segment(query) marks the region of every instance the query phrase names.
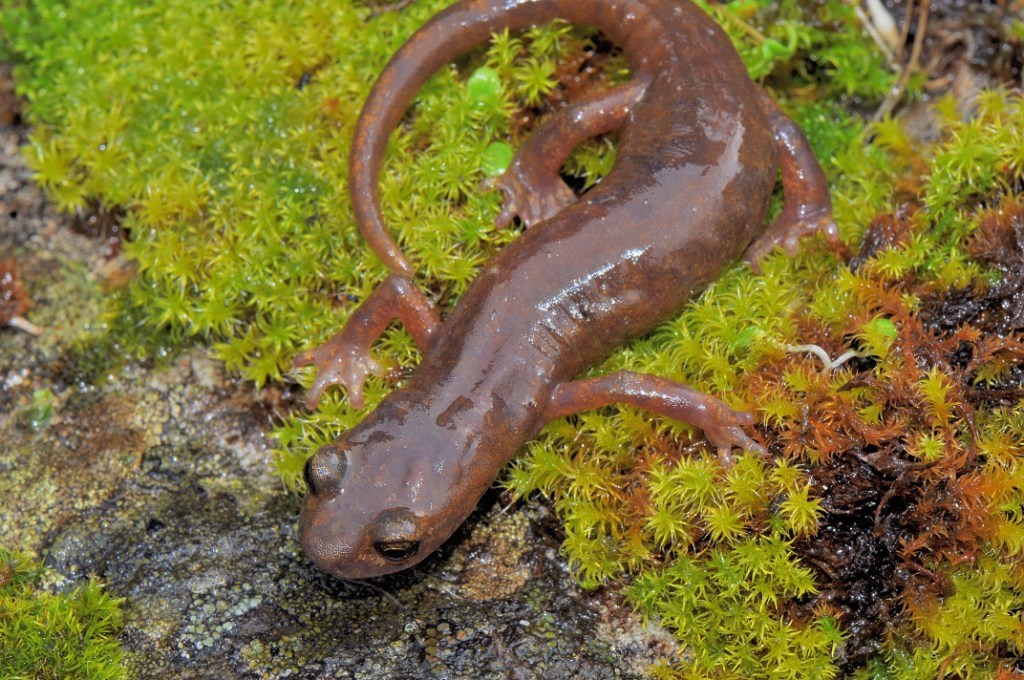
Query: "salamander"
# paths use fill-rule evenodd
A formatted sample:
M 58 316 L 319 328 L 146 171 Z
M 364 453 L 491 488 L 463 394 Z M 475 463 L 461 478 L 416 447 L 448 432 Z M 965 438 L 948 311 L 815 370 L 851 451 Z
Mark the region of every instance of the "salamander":
M 432 18 L 397 51 L 372 87 L 356 125 L 349 163 L 349 188 L 357 222 L 370 247 L 393 272 L 353 313 L 344 328 L 319 347 L 301 352 L 292 365 L 318 368 L 305 403 L 312 409 L 328 386 L 344 385 L 354 407 L 363 406 L 362 385 L 368 375 L 382 373 L 369 347 L 393 320 L 401 321 L 423 353 L 421 363 L 404 385 L 387 395 L 359 424 L 313 454 L 303 471 L 308 490 L 300 514 L 300 544 L 315 565 L 344 580 L 379 576 L 412 566 L 439 547 L 468 516 L 505 463 L 549 421 L 583 410 L 624 402 L 699 427 L 726 464 L 733 447 L 764 452 L 746 432 L 755 418 L 674 380 L 625 371 L 583 379 L 577 377 L 619 346 L 673 315 L 741 256 L 754 266 L 778 245 L 792 255 L 803 236 L 819 232 L 837 240 L 826 180 L 801 131 L 751 79 L 724 32 L 701 9 L 686 0 L 461 0 Z M 445 320 L 413 280 L 414 270 L 384 226 L 377 187 L 386 143 L 418 90 L 435 71 L 501 31 L 525 29 L 557 18 L 599 29 L 620 46 L 632 72 L 630 81 L 574 102 L 551 115 L 521 146 L 496 184 L 504 196 L 498 226 L 520 219 L 526 230 L 486 264 Z M 579 199 L 558 175 L 560 166 L 580 140 L 616 129 L 622 130 L 614 169 Z M 780 215 L 764 228 L 769 200 L 780 171 L 785 204 Z

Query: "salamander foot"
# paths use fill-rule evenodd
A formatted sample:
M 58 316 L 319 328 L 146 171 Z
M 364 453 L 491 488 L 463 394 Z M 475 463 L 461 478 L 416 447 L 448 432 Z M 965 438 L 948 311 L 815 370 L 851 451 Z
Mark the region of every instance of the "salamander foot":
M 797 214 L 796 210 L 789 211 L 784 207 L 783 211 L 769 226 L 748 248 L 744 255 L 744 259 L 755 271 L 759 271 L 761 261 L 779 245 L 789 257 L 797 254 L 801 239 L 819 233 L 824 234 L 829 241 L 835 244 L 839 239 L 839 231 L 833 219 L 830 206 L 811 214 Z
M 342 385 L 347 389 L 350 403 L 359 410 L 364 406 L 363 386 L 369 374 L 382 377 L 384 372 L 380 364 L 366 352 L 349 344 L 340 332 L 319 346 L 301 353 L 292 361 L 292 368 L 298 368 L 311 365 L 317 367 L 317 377 L 308 392 L 305 401 L 306 407 L 311 410 L 316 406 L 325 390 L 332 385 Z
M 751 427 L 756 421 L 754 415 L 748 412 L 737 411 L 712 397 L 708 397 L 710 407 L 705 416 L 698 425 L 702 428 L 705 436 L 711 445 L 716 448 L 720 464 L 727 469 L 733 465 L 732 450 L 738 448 L 762 456 L 768 455 L 766 449 L 746 434 L 745 429 Z M 717 403 L 711 404 L 712 399 Z
M 528 172 L 517 158 L 503 175 L 486 183 L 486 188 L 498 188 L 504 196 L 503 208 L 495 220 L 496 227 L 502 228 L 510 224 L 517 214 L 522 222 L 528 227 L 549 219 L 578 199 L 570 187 L 556 174 Z

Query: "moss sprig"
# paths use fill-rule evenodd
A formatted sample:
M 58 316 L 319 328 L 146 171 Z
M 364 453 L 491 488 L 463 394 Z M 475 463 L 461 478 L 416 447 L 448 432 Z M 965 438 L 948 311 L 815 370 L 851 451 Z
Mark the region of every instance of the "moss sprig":
M 125 677 L 124 658 L 118 639 L 122 618 L 118 599 L 108 595 L 97 581 L 91 580 L 67 592 L 54 593 L 39 586 L 46 570 L 27 557 L 0 548 L 0 674 L 5 678 L 87 678 L 99 680 L 112 680 Z

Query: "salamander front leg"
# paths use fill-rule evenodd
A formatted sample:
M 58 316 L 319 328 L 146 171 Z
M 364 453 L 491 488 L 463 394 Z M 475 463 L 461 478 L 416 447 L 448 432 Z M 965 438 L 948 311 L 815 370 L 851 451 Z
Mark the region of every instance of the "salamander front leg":
M 801 129 L 785 115 L 767 93 L 762 91 L 762 99 L 778 145 L 783 189 L 783 208 L 780 214 L 746 252 L 744 258 L 757 272 L 761 261 L 778 245 L 788 254 L 795 256 L 802 238 L 822 231 L 833 244 L 840 237 L 832 215 L 832 206 L 826 178 Z
M 540 128 L 522 144 L 506 172 L 488 184 L 501 190 L 504 195 L 503 208 L 494 223 L 500 228 L 507 226 L 517 214 L 527 227 L 548 219 L 576 200 L 576 196 L 557 173 L 573 149 L 583 140 L 621 127 L 625 122 L 633 106 L 643 94 L 647 82 L 634 80 L 572 104 L 550 116 Z
M 411 280 L 393 273 L 355 310 L 344 327 L 320 346 L 303 352 L 293 360 L 292 367 L 316 366 L 318 374 L 305 399 L 306 408 L 313 409 L 328 386 L 341 384 L 348 390 L 350 403 L 356 408 L 363 408 L 363 385 L 368 375 L 382 376 L 383 370 L 370 354 L 370 346 L 383 332 L 393 319 L 398 319 L 407 328 L 420 350 L 428 349 L 440 323 L 437 310 Z
M 715 397 L 699 392 L 684 384 L 655 376 L 622 371 L 603 376 L 564 383 L 556 387 L 551 395 L 546 415 L 552 419 L 617 403 L 624 403 L 690 424 L 702 429 L 707 439 L 717 450 L 720 461 L 726 468 L 732 465 L 731 452 L 736 447 L 764 455 L 766 450 L 743 431 L 754 423 L 754 415 L 734 410 Z

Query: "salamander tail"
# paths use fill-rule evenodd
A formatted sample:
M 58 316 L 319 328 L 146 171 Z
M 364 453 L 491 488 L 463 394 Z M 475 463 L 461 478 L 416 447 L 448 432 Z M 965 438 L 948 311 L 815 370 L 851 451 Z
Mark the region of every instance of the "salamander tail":
M 381 166 L 388 139 L 415 95 L 435 71 L 475 47 L 486 43 L 494 31 L 505 29 L 516 30 L 547 21 L 558 16 L 561 3 L 555 0 L 463 0 L 445 9 L 417 31 L 397 52 L 384 69 L 371 90 L 357 123 L 349 163 L 349 189 L 358 225 L 371 248 L 389 268 L 401 275 L 412 278 L 413 267 L 387 231 L 381 215 L 378 184 Z

